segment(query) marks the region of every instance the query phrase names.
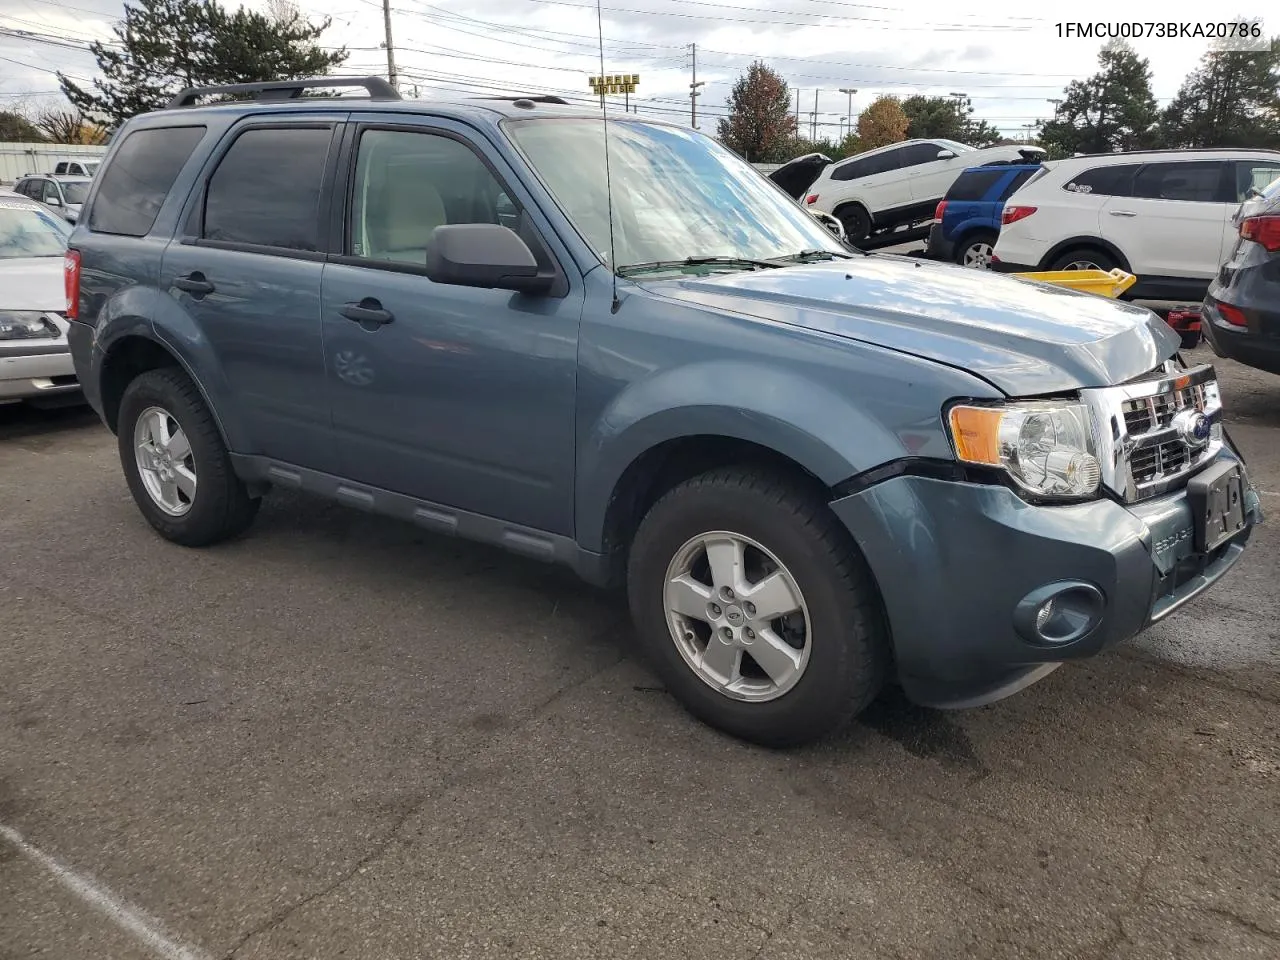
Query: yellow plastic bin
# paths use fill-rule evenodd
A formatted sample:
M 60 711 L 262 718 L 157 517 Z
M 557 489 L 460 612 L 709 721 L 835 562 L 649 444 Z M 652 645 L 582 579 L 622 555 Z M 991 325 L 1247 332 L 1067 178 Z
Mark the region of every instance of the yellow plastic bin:
M 1020 273 L 1013 275 L 1026 279 L 1063 286 L 1109 298 L 1118 298 L 1136 282 L 1136 276 L 1117 268 L 1110 271 L 1096 270 L 1074 270 Z

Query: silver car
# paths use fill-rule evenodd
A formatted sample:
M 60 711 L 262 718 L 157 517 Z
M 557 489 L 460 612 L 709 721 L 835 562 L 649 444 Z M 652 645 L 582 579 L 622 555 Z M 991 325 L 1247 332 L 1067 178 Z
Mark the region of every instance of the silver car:
M 70 225 L 40 204 L 18 194 L 0 193 L 0 404 L 24 400 L 39 400 L 77 392 L 79 388 L 67 344 L 65 319 L 64 260 Z
M 92 178 L 81 176 L 33 175 L 18 181 L 13 188 L 15 193 L 29 197 L 55 210 L 71 223 L 76 223 L 92 183 Z

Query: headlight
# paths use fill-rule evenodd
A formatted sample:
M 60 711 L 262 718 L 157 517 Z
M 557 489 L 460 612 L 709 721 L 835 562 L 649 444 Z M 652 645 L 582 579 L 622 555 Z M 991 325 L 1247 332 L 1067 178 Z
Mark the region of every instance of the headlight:
M 57 327 L 40 312 L 0 312 L 0 341 L 56 338 L 60 335 Z
M 1096 452 L 1088 407 L 1078 402 L 1043 401 L 1014 403 L 1000 406 L 955 406 L 950 409 L 948 419 L 952 439 L 959 460 L 965 463 L 1002 468 L 1024 489 L 1039 496 L 1081 499 L 1093 496 L 1098 491 L 1101 474 Z

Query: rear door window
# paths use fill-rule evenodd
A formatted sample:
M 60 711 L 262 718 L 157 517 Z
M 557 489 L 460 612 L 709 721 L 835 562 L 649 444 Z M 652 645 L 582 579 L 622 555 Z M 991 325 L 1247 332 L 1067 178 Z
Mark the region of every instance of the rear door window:
M 1133 181 L 1140 164 L 1117 164 L 1092 168 L 1084 171 L 1068 180 L 1063 189 L 1069 192 L 1105 196 L 1127 197 L 1132 196 Z
M 252 127 L 241 133 L 221 160 L 208 183 L 204 211 L 203 238 L 211 241 L 308 252 L 320 251 L 320 197 L 332 134 L 332 126 L 312 127 Z
M 1229 185 L 1228 176 L 1231 164 L 1227 161 L 1185 161 L 1148 164 L 1135 176 L 1133 191 L 1133 197 L 1185 202 L 1226 203 L 1234 200 L 1234 185 Z
M 184 165 L 205 133 L 203 125 L 144 129 L 130 133 L 120 145 L 111 162 L 101 175 L 101 182 L 89 216 L 89 228 L 96 232 L 142 237 L 151 229 L 169 191 Z
M 985 170 L 965 172 L 955 181 L 947 193 L 946 199 L 950 201 L 981 201 L 995 184 L 1008 174 L 1002 170 Z
M 937 161 L 939 159 L 937 155 L 943 148 L 937 144 L 931 143 L 912 144 L 901 148 L 897 151 L 899 156 L 899 167 L 905 167 L 916 166 Z

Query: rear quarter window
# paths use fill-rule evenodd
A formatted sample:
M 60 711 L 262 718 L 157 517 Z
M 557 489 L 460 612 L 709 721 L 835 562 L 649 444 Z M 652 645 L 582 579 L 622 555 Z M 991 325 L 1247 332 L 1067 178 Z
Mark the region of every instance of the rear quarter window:
M 1062 188 L 1069 193 L 1127 197 L 1132 195 L 1134 177 L 1141 164 L 1113 164 L 1085 170 L 1068 179 Z
M 129 134 L 121 144 L 111 161 L 100 176 L 101 181 L 89 217 L 89 229 L 95 232 L 141 237 L 150 231 L 172 185 L 206 131 L 204 126 L 146 128 Z
M 981 201 L 993 187 L 1003 178 L 1007 176 L 1007 172 L 997 169 L 991 170 L 969 171 L 962 174 L 951 186 L 944 199 L 958 201 Z

